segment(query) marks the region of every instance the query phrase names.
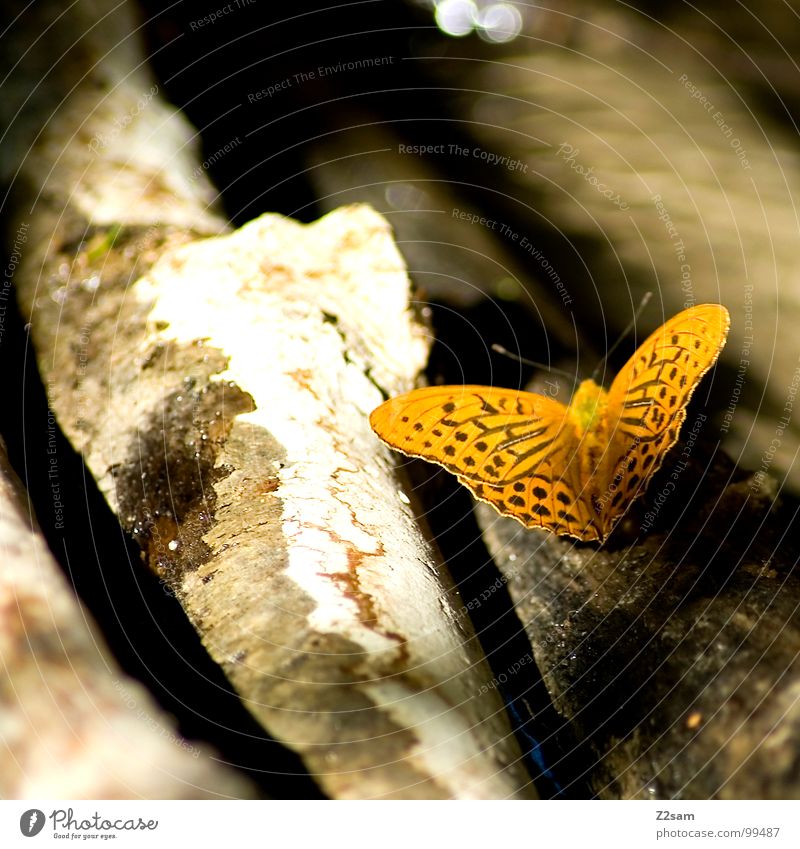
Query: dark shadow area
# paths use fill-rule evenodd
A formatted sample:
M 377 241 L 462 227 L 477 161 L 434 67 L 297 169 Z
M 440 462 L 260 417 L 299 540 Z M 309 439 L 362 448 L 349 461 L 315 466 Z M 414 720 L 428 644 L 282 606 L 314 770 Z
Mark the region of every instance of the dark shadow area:
M 258 2 L 244 4 L 210 24 L 201 22 L 219 9 L 218 3 L 178 3 L 165 12 L 160 5 L 145 1 L 147 51 L 167 97 L 184 111 L 202 135 L 204 165 L 222 194 L 228 215 L 237 226 L 266 211 L 314 219 L 320 214 L 305 173 L 307 144 L 346 120 L 347 111 L 357 108 L 373 114 L 418 121 L 441 116 L 439 96 L 426 94 L 431 87 L 417 59 L 421 43 L 436 33 L 429 14 L 400 2 L 359 2 L 324 6 L 310 1 L 288 5 Z
M 445 471 L 417 460 L 408 465 L 409 475 L 425 508 L 426 518 L 461 595 L 459 605 L 468 605 L 477 636 L 494 674 L 494 682 L 507 708 L 508 716 L 540 795 L 544 798 L 586 798 L 588 790 L 580 776 L 588 772 L 587 750 L 577 747 L 569 726 L 555 711 L 533 657 L 533 649 L 516 612 L 503 577 L 486 549 L 472 509 L 473 501 L 467 490 Z M 437 332 L 429 370 L 429 378 L 444 382 L 490 383 L 515 387 L 526 385 L 531 369 L 486 350 L 479 340 L 496 339 L 509 348 L 531 318 L 518 306 L 491 304 L 464 313 L 435 307 L 432 320 Z

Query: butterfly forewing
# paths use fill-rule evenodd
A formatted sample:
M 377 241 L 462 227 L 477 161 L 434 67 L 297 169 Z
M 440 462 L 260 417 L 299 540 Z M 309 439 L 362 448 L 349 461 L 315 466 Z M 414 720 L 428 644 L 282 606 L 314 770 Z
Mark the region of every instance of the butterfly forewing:
M 568 408 L 553 399 L 536 394 L 479 386 L 443 386 L 417 390 L 386 402 L 374 411 L 370 418 L 371 425 L 381 438 L 397 450 L 435 462 L 457 474 L 460 481 L 472 490 L 476 497 L 528 527 L 541 527 L 580 538 L 594 519 L 580 495 L 585 486 L 580 479 L 577 440 L 567 418 Z
M 702 378 L 716 361 L 725 342 L 729 326 L 729 314 L 723 306 L 710 304 L 688 309 L 674 317 L 648 337 L 616 377 L 609 391 L 607 412 L 610 440 L 603 471 L 597 480 L 604 488 L 597 493 L 602 509 L 602 523 L 607 533 L 639 494 L 643 493 L 654 473 L 659 469 L 668 450 L 677 440 L 690 398 Z
M 530 476 L 537 466 L 556 449 L 566 422 L 567 408 L 552 399 L 531 393 L 480 386 L 443 386 L 420 389 L 389 400 L 374 410 L 370 417 L 370 425 L 384 441 L 397 450 L 435 462 L 467 480 L 477 480 L 496 486 Z

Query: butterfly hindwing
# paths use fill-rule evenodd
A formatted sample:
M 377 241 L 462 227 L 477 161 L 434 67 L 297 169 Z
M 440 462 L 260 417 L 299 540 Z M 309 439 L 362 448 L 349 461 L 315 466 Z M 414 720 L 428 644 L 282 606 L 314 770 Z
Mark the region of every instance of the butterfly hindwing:
M 539 465 L 535 474 L 498 487 L 460 477 L 460 482 L 471 489 L 476 498 L 493 506 L 499 513 L 510 516 L 528 528 L 541 528 L 585 541 L 601 539 L 601 530 L 597 516 L 591 508 L 591 502 L 586 496 L 586 484 L 581 481 L 578 462 L 564 463 L 565 457 L 559 452 Z

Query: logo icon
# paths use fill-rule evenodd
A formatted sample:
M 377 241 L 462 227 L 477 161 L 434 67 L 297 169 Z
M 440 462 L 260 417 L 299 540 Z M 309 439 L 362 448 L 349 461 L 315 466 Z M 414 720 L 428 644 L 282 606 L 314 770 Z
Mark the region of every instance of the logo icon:
M 20 829 L 23 835 L 30 837 L 38 835 L 44 826 L 45 822 L 45 815 L 40 809 L 29 809 L 22 814 L 20 818 Z

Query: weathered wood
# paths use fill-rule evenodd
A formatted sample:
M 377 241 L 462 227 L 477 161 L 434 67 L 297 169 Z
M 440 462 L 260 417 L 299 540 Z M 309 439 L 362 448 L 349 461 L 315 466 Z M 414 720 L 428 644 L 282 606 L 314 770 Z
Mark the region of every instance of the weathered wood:
M 2 798 L 232 798 L 253 796 L 252 785 L 234 771 L 222 766 L 207 747 L 181 739 L 175 728 L 175 720 L 162 712 L 141 685 L 122 674 L 63 576 L 39 532 L 18 479 L 8 465 L 4 446 L 0 445 L 0 660 L 4 669 L 0 681 L 0 794 Z M 60 505 L 61 494 L 54 490 L 54 505 Z
M 207 645 L 253 713 L 274 734 L 298 751 L 329 794 L 340 796 L 503 796 L 525 794 L 527 779 L 495 693 L 477 694 L 490 675 L 448 578 L 422 537 L 393 477 L 392 462 L 369 430 L 367 414 L 383 397 L 374 380 L 394 391 L 408 386 L 426 357 L 424 329 L 409 321 L 406 277 L 384 221 L 364 207 L 338 212 L 307 228 L 277 216 L 265 216 L 233 235 L 191 244 L 163 256 L 144 278 L 95 308 L 78 284 L 69 289 L 54 350 L 39 349 L 54 407 L 124 526 L 138 538 L 151 566 L 171 585 Z M 82 364 L 86 379 L 78 382 L 70 354 L 74 333 L 84 333 L 95 355 Z M 117 328 L 107 350 L 99 327 L 113 299 L 119 310 Z M 51 303 L 35 313 L 34 326 L 51 327 Z M 101 405 L 100 414 L 88 419 L 81 411 Z
M 506 582 L 557 710 L 597 760 L 584 777 L 602 798 L 800 798 L 800 777 L 797 772 L 800 707 L 798 696 L 800 633 L 796 502 L 774 503 L 766 488 L 733 468 L 725 456 L 696 448 L 687 467 L 672 478 L 686 441 L 654 479 L 649 491 L 603 547 L 575 544 L 538 531 L 527 531 L 481 504 L 478 511 L 485 538 Z

